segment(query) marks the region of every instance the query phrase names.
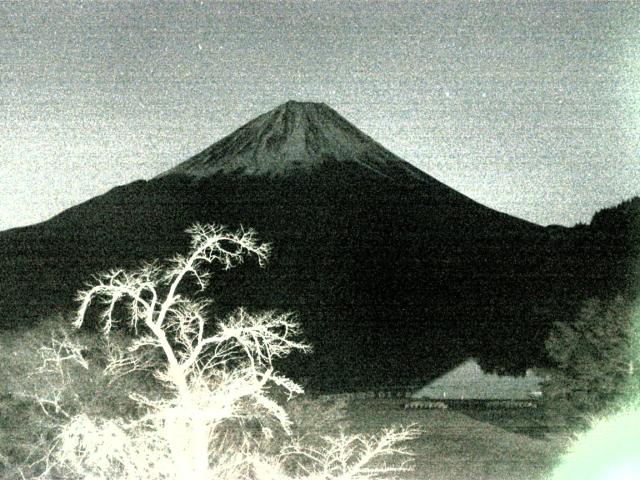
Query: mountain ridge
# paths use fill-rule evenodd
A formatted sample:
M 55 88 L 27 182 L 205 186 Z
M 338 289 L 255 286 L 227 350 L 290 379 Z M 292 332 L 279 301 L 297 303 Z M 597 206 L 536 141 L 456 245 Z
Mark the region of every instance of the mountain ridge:
M 490 210 L 533 228 L 540 227 L 533 222 L 489 208 L 452 188 L 398 156 L 355 126 L 324 102 L 303 102 L 290 100 L 247 122 L 232 132 L 203 150 L 153 178 L 153 180 L 172 175 L 183 175 L 199 180 L 215 175 L 227 175 L 272 178 L 311 174 L 330 164 L 353 164 L 363 168 L 374 174 L 402 184 L 415 184 L 415 188 L 443 198 L 455 198 L 455 203 L 466 203 L 482 210 Z

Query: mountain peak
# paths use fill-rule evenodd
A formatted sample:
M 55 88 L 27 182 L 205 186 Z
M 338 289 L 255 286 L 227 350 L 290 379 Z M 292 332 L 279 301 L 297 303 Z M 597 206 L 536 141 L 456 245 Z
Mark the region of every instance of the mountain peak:
M 399 174 L 398 169 L 415 177 L 427 176 L 383 147 L 361 131 L 325 103 L 295 101 L 291 100 L 257 117 L 203 151 L 161 175 L 182 174 L 197 177 L 206 177 L 218 173 L 234 173 L 248 175 L 280 176 L 313 169 L 327 162 L 353 162 L 388 177 L 393 170 L 393 176 Z
M 286 109 L 294 111 L 315 110 L 320 109 L 333 110 L 328 105 L 323 102 L 300 101 L 292 100 L 288 100 L 288 101 L 278 106 L 273 110 L 279 110 Z

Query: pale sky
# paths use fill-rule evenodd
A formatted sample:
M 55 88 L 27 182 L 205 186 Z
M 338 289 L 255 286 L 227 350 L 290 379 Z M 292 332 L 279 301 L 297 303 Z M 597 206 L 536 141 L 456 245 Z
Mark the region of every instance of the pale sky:
M 540 224 L 588 222 L 594 211 L 640 193 L 640 2 L 335 2 L 223 2 L 133 1 L 75 2 L 70 1 L 0 1 L 0 230 L 37 222 L 119 185 L 154 176 L 193 155 L 251 119 L 290 99 L 323 101 L 396 154 L 455 189 L 488 206 Z

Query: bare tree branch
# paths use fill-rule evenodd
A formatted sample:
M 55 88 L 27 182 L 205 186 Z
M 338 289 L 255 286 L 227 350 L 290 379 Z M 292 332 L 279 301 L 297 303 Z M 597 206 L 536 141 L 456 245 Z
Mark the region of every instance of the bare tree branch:
M 206 329 L 209 301 L 189 298 L 179 291 L 187 275 L 204 291 L 211 276 L 204 268 L 212 264 L 228 269 L 240 264 L 249 255 L 265 265 L 270 246 L 258 242 L 253 230 L 228 231 L 222 226 L 197 224 L 186 231 L 193 237 L 188 255 L 176 255 L 164 268 L 153 262 L 133 271 L 113 270 L 100 275 L 78 295 L 80 305 L 74 325 L 81 327 L 93 300 L 100 303 L 102 329 L 107 339 L 118 322 L 119 305 L 127 306 L 129 317 L 126 324 L 137 334 L 126 349 L 107 342 L 107 364 L 105 372 L 117 377 L 140 370 L 150 370 L 163 388 L 156 398 L 135 391 L 128 395 L 142 413 L 131 419 L 93 418 L 87 414 L 71 415 L 62 410 L 60 397 L 43 398 L 40 404 L 45 412 L 53 411 L 69 417 L 45 462 L 45 478 L 60 474 L 63 478 L 181 480 L 235 480 L 242 478 L 261 480 L 294 480 L 283 468 L 282 458 L 300 458 L 300 470 L 307 473 L 300 480 L 349 480 L 378 478 L 407 468 L 404 462 L 399 465 L 374 464 L 379 458 L 408 456 L 408 450 L 397 445 L 418 435 L 416 428 L 384 431 L 379 437 L 345 436 L 324 439 L 324 448 L 295 445 L 284 452 L 284 457 L 267 456 L 259 450 L 256 435 L 263 441 L 272 440 L 275 427 L 290 435 L 292 423 L 285 409 L 269 396 L 274 386 L 290 396 L 303 393 L 300 385 L 274 371 L 273 361 L 297 350 L 308 353 L 311 347 L 299 339 L 302 330 L 291 314 L 280 314 L 272 311 L 256 314 L 240 309 L 215 324 L 216 332 L 209 335 Z M 81 350 L 68 341 L 64 340 L 43 348 L 43 368 L 64 375 L 63 363 L 72 360 L 87 368 Z M 256 419 L 261 423 L 257 431 L 246 430 L 245 424 Z M 226 427 L 231 423 L 238 427 L 234 437 Z

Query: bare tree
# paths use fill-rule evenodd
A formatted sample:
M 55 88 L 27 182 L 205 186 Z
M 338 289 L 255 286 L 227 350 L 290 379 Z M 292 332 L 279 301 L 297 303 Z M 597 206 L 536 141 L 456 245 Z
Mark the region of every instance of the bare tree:
M 203 267 L 216 263 L 228 270 L 248 257 L 255 257 L 262 266 L 270 253 L 268 245 L 259 243 L 251 230 L 232 233 L 220 226 L 196 224 L 187 231 L 193 236 L 189 255 L 177 255 L 164 266 L 157 263 L 146 264 L 134 271 L 113 270 L 98 276 L 79 296 L 80 306 L 74 326 L 81 327 L 94 300 L 102 304 L 100 322 L 106 337 L 120 321 L 116 313 L 120 304 L 127 307 L 126 323 L 136 334 L 127 348 L 108 348 L 107 373 L 117 376 L 148 369 L 161 385 L 157 395 L 129 394 L 143 414 L 131 419 L 93 418 L 85 413 L 70 415 L 65 412 L 66 421 L 45 464 L 44 477 L 107 479 L 284 479 L 292 478 L 285 471 L 285 459 L 300 458 L 297 478 L 329 479 L 375 478 L 381 474 L 404 470 L 407 465 L 364 468 L 375 458 L 387 455 L 406 455 L 407 451 L 394 445 L 418 435 L 416 428 L 385 432 L 379 439 L 344 435 L 338 439 L 325 439 L 327 447 L 323 450 L 292 444 L 278 456 L 267 455 L 262 447 L 277 427 L 290 435 L 291 422 L 284 408 L 270 397 L 273 388 L 283 390 L 290 396 L 303 393 L 300 385 L 274 371 L 273 361 L 295 350 L 309 351 L 311 347 L 298 339 L 300 327 L 291 314 L 271 312 L 255 314 L 239 309 L 217 324 L 211 334 L 206 328 L 209 301 L 187 297 L 181 289 L 187 276 L 203 291 L 207 286 L 211 275 Z M 61 348 L 48 350 L 47 364 L 59 367 L 63 361 L 85 362 L 79 349 L 67 342 Z

